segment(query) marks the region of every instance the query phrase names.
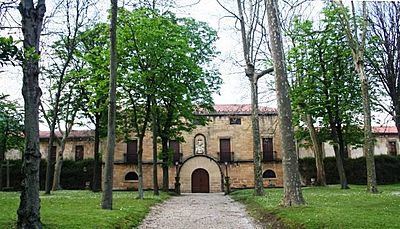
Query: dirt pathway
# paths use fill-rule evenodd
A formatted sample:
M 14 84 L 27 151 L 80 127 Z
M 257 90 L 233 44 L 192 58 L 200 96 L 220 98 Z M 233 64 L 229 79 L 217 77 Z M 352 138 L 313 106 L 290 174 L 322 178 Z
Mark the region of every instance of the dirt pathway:
M 184 194 L 181 196 L 173 197 L 162 204 L 153 208 L 140 227 L 140 229 L 155 228 L 188 229 L 217 228 L 215 229 L 232 228 L 248 229 L 257 228 L 262 228 L 260 225 L 256 224 L 254 220 L 246 214 L 244 207 L 240 204 L 232 200 L 229 196 L 225 196 L 221 193 L 214 193 L 210 194 Z

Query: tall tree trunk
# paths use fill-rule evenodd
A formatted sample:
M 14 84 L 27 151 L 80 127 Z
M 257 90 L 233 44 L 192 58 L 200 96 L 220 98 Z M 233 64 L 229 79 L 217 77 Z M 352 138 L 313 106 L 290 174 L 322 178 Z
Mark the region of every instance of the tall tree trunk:
M 52 191 L 55 191 L 61 189 L 60 182 L 60 177 L 62 168 L 63 160 L 63 154 L 65 150 L 65 139 L 63 138 L 61 142 L 61 149 L 59 154 L 58 155 L 55 166 L 54 171 L 53 182 L 52 187 Z
M 349 189 L 349 188 L 345 171 L 343 163 L 343 159 L 341 153 L 339 141 L 336 127 L 332 117 L 330 115 L 330 119 L 332 119 L 329 121 L 330 125 L 331 132 L 331 136 L 333 143 L 333 147 L 335 155 L 337 169 L 338 169 L 339 178 L 340 178 L 341 189 Z M 331 114 L 330 112 L 328 111 L 329 114 Z
M 140 136 L 139 138 L 138 161 L 138 178 L 139 176 L 138 183 L 138 199 L 143 199 L 144 197 L 144 192 L 143 175 L 143 167 L 142 163 L 143 155 L 143 142 L 144 136 Z
M 166 107 L 167 111 L 167 114 L 163 129 L 162 130 L 159 122 L 158 124 L 162 145 L 162 160 L 163 160 L 162 164 L 163 178 L 163 191 L 165 192 L 169 191 L 169 149 L 168 142 L 170 139 L 170 129 L 172 125 L 174 111 L 174 107 L 170 104 L 169 103 Z
M 283 173 L 284 195 L 282 202 L 283 206 L 301 205 L 305 203 L 302 193 L 298 165 L 298 160 L 295 149 L 294 137 L 292 125 L 292 113 L 289 95 L 286 65 L 284 59 L 283 45 L 279 23 L 278 14 L 279 16 L 278 4 L 276 0 L 265 0 L 266 2 L 267 15 L 269 31 L 271 52 L 274 64 L 276 87 L 279 117 L 279 123 L 281 135 Z
M 399 141 L 400 139 L 400 101 L 396 102 L 393 102 L 394 108 L 394 112 L 393 119 L 395 122 L 395 123 L 397 130 L 397 134 Z M 399 94 L 400 96 L 400 91 Z
M 38 63 L 40 55 L 39 47 L 42 28 L 43 19 L 46 11 L 45 0 L 38 0 L 35 8 L 33 0 L 21 0 L 19 6 L 19 10 L 22 18 L 23 46 L 25 53 L 25 58 L 22 65 L 23 69 L 23 83 L 22 92 L 24 99 L 24 105 L 25 149 L 23 157 L 23 161 L 22 170 L 23 174 L 22 189 L 20 199 L 20 204 L 17 212 L 18 216 L 17 228 L 42 228 L 40 216 L 39 181 L 39 173 L 41 154 L 39 148 L 39 110 L 40 98 L 42 93 L 39 86 L 38 77 L 40 72 Z
M 340 152 L 342 158 L 344 159 L 349 157 L 345 140 L 344 141 L 343 130 L 341 124 L 337 124 L 336 126 L 338 135 L 338 139 Z
M 306 122 L 312 142 L 314 151 L 314 155 L 316 162 L 316 166 L 317 174 L 315 186 L 326 186 L 326 178 L 324 168 L 322 145 L 317 136 L 317 134 L 315 128 L 313 124 L 314 122 L 312 117 L 310 114 L 306 114 Z
M 364 137 L 363 152 L 366 159 L 367 175 L 367 191 L 373 193 L 378 193 L 376 178 L 374 155 L 374 146 L 372 134 L 371 119 L 370 101 L 368 89 L 369 84 L 368 79 L 365 73 L 364 58 L 364 54 L 367 30 L 367 9 L 366 2 L 363 0 L 362 9 L 362 21 L 360 19 L 361 31 L 358 30 L 359 23 L 357 22 L 355 9 L 353 1 L 351 3 L 353 18 L 352 28 L 350 25 L 350 19 L 346 13 L 340 14 L 342 27 L 345 30 L 347 39 L 352 52 L 353 61 L 355 69 L 359 76 L 361 87 L 361 91 L 363 107 L 364 121 Z M 340 0 L 335 2 L 343 9 L 345 8 L 342 1 Z M 359 41 L 359 36 L 361 37 Z
M 51 186 L 52 186 L 51 179 L 54 172 L 53 169 L 54 169 L 54 165 L 52 159 L 52 148 L 54 143 L 55 131 L 55 120 L 53 119 L 54 122 L 51 123 L 49 141 L 47 151 L 47 164 L 46 169 L 45 188 L 45 194 L 50 194 Z
M 154 195 L 159 195 L 158 179 L 157 164 L 158 159 L 157 156 L 157 138 L 158 134 L 157 127 L 157 115 L 155 109 L 153 108 L 152 111 L 152 128 L 153 142 L 152 140 L 153 146 L 153 189 Z M 153 107 L 155 106 L 157 105 L 155 103 L 153 99 Z
M 162 157 L 163 163 L 162 161 L 163 179 L 163 190 L 164 192 L 168 192 L 169 190 L 169 175 L 168 156 L 168 138 L 164 136 L 161 136 L 162 148 Z
M 362 60 L 359 55 L 354 55 L 359 57 L 355 59 L 354 64 L 355 64 L 357 72 L 359 76 L 361 84 L 361 89 L 363 105 L 364 121 L 364 137 L 363 152 L 366 159 L 367 175 L 367 191 L 373 193 L 378 193 L 377 183 L 376 178 L 375 164 L 374 155 L 374 140 L 372 134 L 371 117 L 370 102 L 368 88 L 368 80 L 365 74 L 364 68 L 364 64 Z
M 115 141 L 116 135 L 115 131 L 116 127 L 116 92 L 117 70 L 117 40 L 116 35 L 117 17 L 118 5 L 117 7 L 118 0 L 111 0 L 111 13 L 110 36 L 110 74 L 109 97 L 108 122 L 107 143 L 107 153 L 105 158 L 104 185 L 104 189 L 102 193 L 102 209 L 112 209 L 113 201 L 112 191 L 113 187 L 113 167 L 114 161 Z
M 258 80 L 262 75 L 256 74 L 255 70 L 254 61 L 252 60 L 251 49 L 254 47 L 251 45 L 252 39 L 250 35 L 251 34 L 247 34 L 244 13 L 241 0 L 237 0 L 238 13 L 238 17 L 240 24 L 241 37 L 242 39 L 243 53 L 246 64 L 245 72 L 248 79 L 249 79 L 251 91 L 251 113 L 253 145 L 253 155 L 254 177 L 254 193 L 256 196 L 260 196 L 264 195 L 261 160 L 260 153 L 260 137 L 259 128 L 258 105 L 258 86 L 257 84 Z
M 5 160 L 5 154 L 7 150 L 7 134 L 4 134 L 4 136 L 1 142 L 0 143 L 0 163 Z M 0 185 L 1 187 L 1 183 Z
M 93 177 L 92 190 L 94 192 L 98 192 L 102 189 L 100 187 L 101 177 L 101 171 L 100 154 L 99 150 L 100 146 L 100 115 L 96 115 L 95 120 L 95 126 L 94 153 Z
M 258 103 L 258 92 L 257 77 L 254 73 L 254 68 L 250 68 L 248 78 L 250 79 L 251 91 L 251 106 L 252 113 L 251 118 L 252 124 L 253 146 L 254 170 L 254 185 L 255 183 L 254 190 L 254 194 L 257 196 L 263 196 L 264 194 L 262 170 L 260 151 L 261 146 L 260 145 L 260 133 L 259 126 Z

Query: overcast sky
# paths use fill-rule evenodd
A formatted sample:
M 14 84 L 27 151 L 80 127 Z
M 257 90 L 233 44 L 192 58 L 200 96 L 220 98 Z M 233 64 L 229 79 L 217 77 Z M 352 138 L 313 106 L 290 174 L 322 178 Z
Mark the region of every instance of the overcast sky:
M 238 63 L 242 58 L 242 52 L 240 40 L 240 34 L 232 28 L 234 20 L 224 17 L 228 15 L 218 4 L 215 0 L 202 0 L 194 6 L 174 9 L 175 13 L 182 17 L 192 17 L 200 21 L 206 22 L 218 32 L 219 39 L 217 42 L 217 47 L 221 54 L 215 61 L 220 71 L 224 82 L 221 88 L 220 95 L 214 95 L 215 104 L 230 103 L 250 103 L 250 90 L 248 82 L 244 75 L 244 68 Z M 10 71 L 6 68 L 1 68 L 0 75 L 0 93 L 10 94 L 11 98 L 20 100 L 22 105 L 22 96 L 21 92 L 22 82 L 22 74 L 20 69 Z M 272 80 L 272 76 L 268 76 L 259 83 L 261 92 L 268 91 L 260 96 L 260 105 L 265 105 L 275 107 L 274 92 L 268 87 L 266 87 L 266 80 Z M 312 5 L 310 13 L 311 16 L 317 16 L 323 1 L 309 1 Z M 197 0 L 175 0 L 180 5 L 184 5 L 193 2 L 197 2 Z M 99 7 L 105 16 L 109 1 L 104 0 L 104 5 Z M 234 4 L 236 1 L 228 0 L 220 0 L 227 4 Z M 2 30 L 0 34 L 4 35 L 6 31 Z M 119 1 L 120 6 L 123 1 Z M 386 117 L 382 115 L 382 120 Z M 47 39 L 43 36 L 42 40 Z M 50 12 L 50 6 L 47 11 Z

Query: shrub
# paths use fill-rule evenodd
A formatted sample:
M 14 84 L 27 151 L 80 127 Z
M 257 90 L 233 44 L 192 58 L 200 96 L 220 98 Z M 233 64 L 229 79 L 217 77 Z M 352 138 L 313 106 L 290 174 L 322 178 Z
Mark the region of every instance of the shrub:
M 380 156 L 375 156 L 375 161 L 377 180 L 377 184 L 391 184 L 395 183 L 400 182 L 400 156 L 378 155 Z M 346 176 L 349 184 L 359 184 L 363 185 L 367 183 L 366 172 L 366 164 L 365 157 L 359 157 L 361 158 L 349 159 L 351 158 L 344 159 L 344 167 L 346 172 Z M 299 170 L 304 180 L 305 180 L 307 185 L 311 179 L 316 177 L 315 158 L 304 158 L 299 160 Z M 326 179 L 327 184 L 335 184 L 340 183 L 339 175 L 338 174 L 336 164 L 336 159 L 333 157 L 328 157 L 324 159 Z
M 92 183 L 93 171 L 93 167 L 94 159 L 86 159 L 81 161 L 64 160 L 61 173 L 60 184 L 62 189 L 86 189 L 86 182 Z M 9 160 L 10 168 L 10 186 L 9 190 L 17 191 L 21 190 L 21 183 L 23 176 L 21 172 L 22 164 L 22 160 Z M 45 185 L 46 168 L 47 164 L 46 160 L 42 159 L 40 165 L 39 177 L 40 181 L 40 189 L 44 191 Z M 6 186 L 6 181 L 7 177 L 6 172 L 6 168 L 4 165 L 2 168 L 1 176 L 2 187 L 5 188 Z

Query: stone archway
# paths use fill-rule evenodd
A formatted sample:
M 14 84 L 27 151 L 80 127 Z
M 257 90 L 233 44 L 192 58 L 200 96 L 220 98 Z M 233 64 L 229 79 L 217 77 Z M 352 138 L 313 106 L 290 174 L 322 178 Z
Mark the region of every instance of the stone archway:
M 209 192 L 223 192 L 223 181 L 222 172 L 220 167 L 215 160 L 207 156 L 201 155 L 203 156 L 194 156 L 186 160 L 182 165 L 179 170 L 180 181 L 181 185 L 181 192 L 185 193 L 189 193 L 193 191 L 192 186 L 192 176 L 195 171 L 199 169 L 205 170 L 208 174 L 209 182 L 208 180 L 209 186 Z

